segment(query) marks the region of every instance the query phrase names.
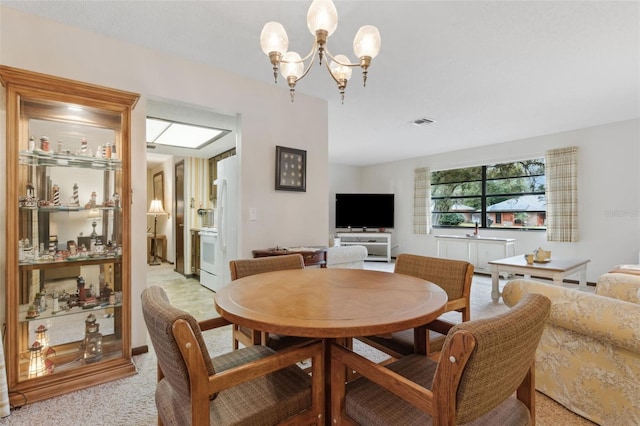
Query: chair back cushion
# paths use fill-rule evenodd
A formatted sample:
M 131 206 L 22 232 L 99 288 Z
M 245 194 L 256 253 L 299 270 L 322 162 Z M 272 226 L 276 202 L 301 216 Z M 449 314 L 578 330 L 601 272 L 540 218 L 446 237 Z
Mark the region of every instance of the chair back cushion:
M 476 345 L 463 371 L 458 389 L 456 401 L 456 424 L 465 424 L 491 411 L 516 391 L 532 365 L 537 347 L 550 312 L 550 302 L 547 297 L 531 293 L 524 296 L 517 305 L 505 313 L 491 318 L 461 323 L 455 326 L 449 332 L 443 346 L 448 347 L 450 338 L 456 331 L 465 330 L 471 332 L 476 341 Z
M 244 259 L 232 260 L 229 265 L 231 273 L 231 279 L 234 280 L 248 276 L 263 273 L 283 270 L 304 269 L 304 261 L 303 257 L 299 252 L 294 254 L 273 256 L 249 259 Z
M 215 375 L 215 370 L 212 363 L 197 321 L 189 314 L 171 305 L 164 290 L 158 286 L 152 286 L 145 289 L 142 294 L 142 309 L 144 318 L 157 358 L 158 363 L 165 378 L 176 392 L 184 397 L 190 397 L 190 384 L 188 370 L 173 334 L 172 325 L 179 319 L 184 319 L 190 324 L 204 357 L 207 371 L 201 374 Z
M 474 268 L 469 262 L 456 260 L 438 258 L 409 254 L 399 254 L 396 260 L 394 272 L 412 276 L 426 280 L 438 285 L 446 291 L 449 300 L 459 299 L 464 296 L 465 284 L 469 286 L 473 271 L 467 273 L 469 267 Z

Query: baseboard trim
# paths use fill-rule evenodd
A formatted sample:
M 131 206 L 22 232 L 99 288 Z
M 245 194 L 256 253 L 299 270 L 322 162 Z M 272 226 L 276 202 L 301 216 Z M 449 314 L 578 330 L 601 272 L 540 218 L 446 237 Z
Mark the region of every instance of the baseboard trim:
M 148 345 L 145 345 L 141 346 L 132 348 L 132 356 L 140 355 L 141 354 L 148 353 L 149 351 Z

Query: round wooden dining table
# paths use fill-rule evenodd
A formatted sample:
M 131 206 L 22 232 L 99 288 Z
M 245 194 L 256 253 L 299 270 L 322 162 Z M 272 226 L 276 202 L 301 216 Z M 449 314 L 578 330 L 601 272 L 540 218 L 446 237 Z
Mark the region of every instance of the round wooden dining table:
M 331 364 L 330 347 L 336 339 L 389 333 L 417 327 L 429 323 L 443 313 L 447 302 L 447 296 L 444 290 L 435 284 L 415 277 L 394 273 L 355 269 L 302 269 L 271 272 L 248 276 L 232 282 L 215 294 L 215 308 L 222 317 L 235 324 L 270 333 L 323 339 L 325 351 L 324 358 L 325 394 L 327 406 L 325 421 L 329 422 L 330 380 Z

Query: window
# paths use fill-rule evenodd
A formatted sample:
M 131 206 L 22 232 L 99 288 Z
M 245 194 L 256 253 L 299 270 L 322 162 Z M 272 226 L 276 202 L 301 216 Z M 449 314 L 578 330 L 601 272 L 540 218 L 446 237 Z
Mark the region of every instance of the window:
M 546 229 L 545 164 L 543 158 L 506 163 L 431 172 L 431 219 L 434 227 L 465 227 L 474 228 L 477 223 L 481 228 L 502 229 Z

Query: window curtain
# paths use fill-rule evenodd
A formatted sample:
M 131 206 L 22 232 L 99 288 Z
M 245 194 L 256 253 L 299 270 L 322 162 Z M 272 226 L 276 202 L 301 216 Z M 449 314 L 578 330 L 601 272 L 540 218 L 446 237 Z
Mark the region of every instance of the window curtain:
M 430 171 L 429 167 L 414 169 L 414 202 L 413 225 L 413 234 L 428 234 L 431 229 L 431 217 L 430 206 L 431 202 L 430 191 Z
M 577 146 L 550 150 L 545 153 L 546 194 L 547 210 L 547 241 L 564 242 L 578 242 L 578 223 L 577 158 Z

